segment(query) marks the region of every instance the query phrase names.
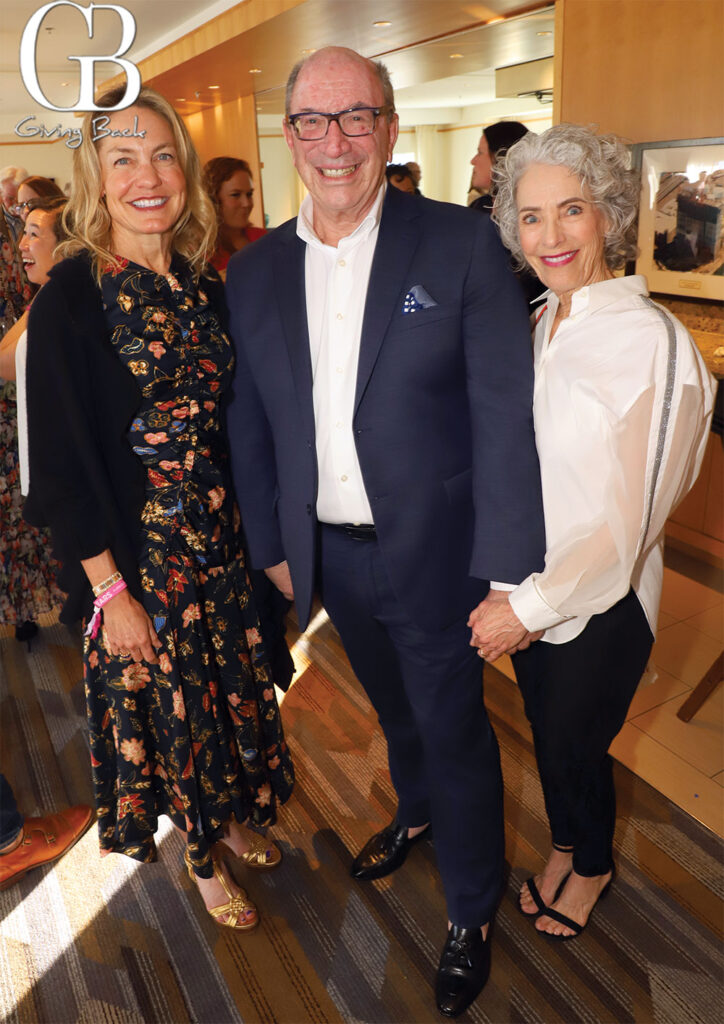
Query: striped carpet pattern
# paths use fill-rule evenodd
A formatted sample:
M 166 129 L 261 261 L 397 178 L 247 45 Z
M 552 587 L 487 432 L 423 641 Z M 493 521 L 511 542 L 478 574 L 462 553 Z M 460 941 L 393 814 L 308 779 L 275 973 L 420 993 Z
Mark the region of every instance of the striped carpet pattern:
M 260 908 L 262 926 L 247 936 L 216 927 L 183 870 L 181 841 L 170 827 L 160 827 L 158 864 L 140 865 L 116 854 L 100 859 L 93 829 L 54 867 L 36 871 L 0 895 L 0 1011 L 3 1021 L 33 1024 L 253 1024 L 437 1022 L 432 985 L 445 930 L 445 908 L 431 841 L 417 843 L 403 869 L 388 879 L 362 886 L 348 878 L 350 859 L 370 834 L 392 818 L 395 800 L 386 769 L 385 749 L 372 709 L 352 675 L 334 630 L 321 612 L 305 636 L 290 632 L 299 673 L 281 708 L 298 773 L 297 788 L 273 833 L 285 855 L 280 869 L 266 874 L 232 868 Z M 723 991 L 722 842 L 625 769 L 618 768 L 617 882 L 582 937 L 566 944 L 547 943 L 517 911 L 515 895 L 524 879 L 542 865 L 548 839 L 542 798 L 517 688 L 493 669 L 486 669 L 486 701 L 500 741 L 505 783 L 508 877 L 495 925 L 492 976 L 482 996 L 461 1020 L 484 1024 L 575 1022 L 683 1024 L 720 1019 Z M 1 759 L 26 815 L 91 800 L 78 638 L 49 617 L 30 653 L 0 629 Z

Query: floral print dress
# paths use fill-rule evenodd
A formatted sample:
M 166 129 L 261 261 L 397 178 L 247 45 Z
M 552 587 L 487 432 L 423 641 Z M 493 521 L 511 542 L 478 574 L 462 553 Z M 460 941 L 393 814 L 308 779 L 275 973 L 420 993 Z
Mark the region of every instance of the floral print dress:
M 29 526 L 22 518 L 23 498 L 21 493 L 18 449 L 16 384 L 0 378 L 0 624 L 14 626 L 36 620 L 38 615 L 62 604 L 63 598 L 54 581 L 60 566 L 52 559 L 49 532 Z M 5 334 L 27 306 L 32 294 L 23 270 L 21 259 L 4 211 L 0 207 L 0 337 Z
M 20 470 L 18 450 L 16 389 L 15 382 L 0 380 L 0 625 L 20 626 L 27 621 L 36 621 L 39 615 L 63 604 L 63 596 L 56 583 L 56 576 L 60 569 L 59 564 L 52 558 L 50 537 L 47 530 L 34 528 L 25 522 L 22 515 L 24 501 L 20 487 Z
M 285 801 L 291 793 L 294 775 L 242 555 L 239 518 L 233 498 L 226 446 L 220 423 L 220 400 L 230 381 L 234 361 L 230 345 L 205 294 L 183 262 L 176 259 L 165 276 L 126 261 L 102 276 L 102 295 L 114 349 L 140 386 L 142 401 L 127 438 L 147 471 L 139 567 L 145 607 L 162 643 L 157 666 L 108 654 L 101 631 L 84 641 L 85 680 L 101 848 L 145 861 L 156 860 L 154 837 L 158 814 L 167 814 L 187 835 L 189 853 L 199 876 L 211 877 L 210 846 L 223 835 L 222 825 L 233 817 L 259 826 L 275 822 L 275 800 Z

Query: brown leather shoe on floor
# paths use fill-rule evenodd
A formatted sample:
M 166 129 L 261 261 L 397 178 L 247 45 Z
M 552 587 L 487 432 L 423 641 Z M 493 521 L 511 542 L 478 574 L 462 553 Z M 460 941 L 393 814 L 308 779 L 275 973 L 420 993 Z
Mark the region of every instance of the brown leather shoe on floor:
M 42 817 L 26 818 L 23 827 L 23 837 L 19 845 L 10 852 L 0 855 L 0 890 L 4 890 L 18 881 L 30 870 L 56 861 L 79 840 L 91 824 L 93 817 L 93 810 L 88 805 L 77 805 L 62 811 Z

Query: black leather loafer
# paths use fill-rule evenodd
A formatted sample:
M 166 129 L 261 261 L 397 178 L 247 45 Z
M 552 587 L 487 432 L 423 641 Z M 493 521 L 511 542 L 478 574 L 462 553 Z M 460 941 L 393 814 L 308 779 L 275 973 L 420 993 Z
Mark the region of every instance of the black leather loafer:
M 488 980 L 491 962 L 490 947 L 490 929 L 487 939 L 483 940 L 480 928 L 464 928 L 453 925 L 449 930 L 438 969 L 436 980 L 436 999 L 438 1010 L 447 1017 L 455 1017 L 465 1011 L 476 998 Z
M 403 864 L 412 845 L 420 839 L 429 835 L 429 827 L 414 837 L 408 838 L 408 827 L 393 823 L 371 837 L 354 860 L 351 869 L 352 878 L 362 881 L 370 881 L 384 877 L 392 873 Z

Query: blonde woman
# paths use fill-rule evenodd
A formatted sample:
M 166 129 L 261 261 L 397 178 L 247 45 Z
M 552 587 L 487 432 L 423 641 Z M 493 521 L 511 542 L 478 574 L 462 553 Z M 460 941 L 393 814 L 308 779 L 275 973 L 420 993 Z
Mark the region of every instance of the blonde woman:
M 101 852 L 120 852 L 141 861 L 154 861 L 158 815 L 167 814 L 186 840 L 185 861 L 210 913 L 223 925 L 245 931 L 259 923 L 257 911 L 218 855 L 221 842 L 250 867 L 271 868 L 279 862 L 281 851 L 242 824 L 266 825 L 275 821 L 275 802 L 290 795 L 294 777 L 244 566 L 221 420 L 221 401 L 230 379 L 233 357 L 223 325 L 223 289 L 205 261 L 213 249 L 215 217 L 201 183 L 199 162 L 182 121 L 162 96 L 143 88 L 135 105 L 110 114 L 105 135 L 89 113 L 75 157 L 72 196 L 64 218 L 71 235 L 60 251 L 67 257 L 52 273 L 30 314 L 28 369 L 30 488 L 27 515 L 50 526 L 69 595 L 61 617 L 87 620 L 83 655 Z M 113 108 L 120 95 L 110 92 L 103 105 Z

